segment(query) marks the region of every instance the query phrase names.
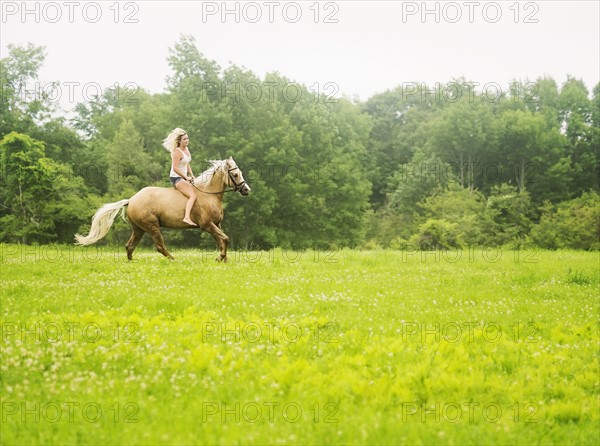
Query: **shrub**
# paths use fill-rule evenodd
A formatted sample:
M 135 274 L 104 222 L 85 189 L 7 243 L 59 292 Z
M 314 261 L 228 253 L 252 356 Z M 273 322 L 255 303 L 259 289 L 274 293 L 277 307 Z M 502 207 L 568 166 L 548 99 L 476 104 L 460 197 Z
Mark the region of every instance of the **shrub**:
M 440 250 L 458 248 L 462 246 L 458 233 L 457 225 L 444 220 L 429 219 L 419 227 L 418 233 L 412 236 L 410 241 L 418 245 L 423 250 Z
M 542 248 L 553 249 L 565 248 L 591 250 L 600 250 L 600 195 L 595 192 L 586 192 L 581 197 L 561 203 L 556 206 L 546 203 L 542 208 L 542 214 L 540 222 L 532 228 L 531 235 L 534 242 Z

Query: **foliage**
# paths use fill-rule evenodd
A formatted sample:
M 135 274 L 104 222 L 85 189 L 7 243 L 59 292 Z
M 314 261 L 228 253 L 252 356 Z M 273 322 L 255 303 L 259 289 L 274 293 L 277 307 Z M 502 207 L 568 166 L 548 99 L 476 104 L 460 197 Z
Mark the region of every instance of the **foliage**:
M 224 68 L 201 53 L 193 36 L 182 35 L 170 50 L 168 58 L 171 74 L 166 78 L 166 93 L 153 94 L 124 86 L 104 89 L 103 95 L 75 107 L 76 116 L 69 122 L 53 114 L 54 105 L 43 91 L 33 97 L 22 92 L 36 81 L 45 58 L 44 47 L 9 45 L 8 56 L 0 60 L 0 75 L 3 86 L 0 120 L 0 138 L 14 131 L 30 138 L 20 157 L 3 157 L 3 227 L 0 240 L 41 241 L 67 240 L 83 222 L 84 227 L 100 204 L 129 197 L 146 185 L 168 186 L 169 159 L 160 142 L 174 127 L 184 128 L 190 136 L 194 172 L 198 175 L 208 166 L 207 160 L 234 156 L 253 188 L 250 198 L 227 197 L 223 229 L 229 234 L 232 246 L 308 249 L 317 246 L 397 246 L 414 236 L 423 236 L 427 220 L 438 221 L 437 229 L 451 227 L 457 243 L 496 245 L 524 242 L 531 234 L 532 225 L 552 206 L 560 213 L 561 205 L 589 190 L 599 192 L 600 83 L 590 93 L 582 81 L 571 77 L 561 86 L 547 76 L 533 83 L 514 80 L 510 93 L 493 100 L 473 89 L 466 78 L 453 79 L 447 91 L 416 83 L 408 90 L 405 84 L 358 103 L 319 94 L 279 73 L 268 73 L 263 77 L 235 64 Z M 51 188 L 42 184 L 24 187 L 13 171 L 29 170 L 44 179 L 59 171 L 70 180 L 61 184 L 63 205 L 51 206 L 43 200 Z M 572 237 L 559 237 L 538 226 L 535 240 L 548 236 L 543 246 L 591 246 Z M 168 243 L 205 247 L 194 232 L 167 232 Z M 107 240 L 125 243 L 128 228 L 117 227 Z
M 411 237 L 410 241 L 418 246 L 422 250 L 448 250 L 462 247 L 462 242 L 460 238 L 460 234 L 457 230 L 457 224 L 449 222 L 443 219 L 438 220 L 434 219 L 429 219 L 419 227 L 418 232 Z
M 35 121 L 41 118 L 43 113 L 48 110 L 48 103 L 43 100 L 47 98 L 43 94 L 36 92 L 28 96 L 28 89 L 36 78 L 45 58 L 44 47 L 37 47 L 30 43 L 25 47 L 8 44 L 9 56 L 0 60 L 0 84 L 2 89 L 0 101 L 0 138 L 13 131 L 26 132 L 35 127 Z
M 419 204 L 423 212 L 424 218 L 431 219 L 427 222 L 439 222 L 436 228 L 430 224 L 422 225 L 418 233 L 418 237 L 424 237 L 424 227 L 427 233 L 434 232 L 438 235 L 431 234 L 436 239 L 440 239 L 439 243 L 446 248 L 469 245 L 482 245 L 486 243 L 485 234 L 489 234 L 488 216 L 485 212 L 485 197 L 480 193 L 455 184 L 445 189 L 437 189 Z
M 500 246 L 512 242 L 523 241 L 529 233 L 531 225 L 531 220 L 533 216 L 529 193 L 526 191 L 518 191 L 516 187 L 504 183 L 493 187 L 490 196 L 488 197 L 485 211 L 487 216 L 491 222 L 489 233 L 493 234 L 490 245 Z
M 572 248 L 586 250 L 600 250 L 600 195 L 595 192 L 586 192 L 580 197 L 554 206 L 548 202 L 544 207 L 540 222 L 534 226 L 531 232 L 532 239 L 541 247 L 552 249 Z
M 72 230 L 76 230 L 83 220 L 84 213 L 88 206 L 87 192 L 81 178 L 72 176 L 66 167 L 45 156 L 45 144 L 20 133 L 12 132 L 4 137 L 0 142 L 0 159 L 3 166 L 10 166 L 5 173 L 0 194 L 2 205 L 0 209 L 0 238 L 4 240 L 23 243 L 72 240 Z

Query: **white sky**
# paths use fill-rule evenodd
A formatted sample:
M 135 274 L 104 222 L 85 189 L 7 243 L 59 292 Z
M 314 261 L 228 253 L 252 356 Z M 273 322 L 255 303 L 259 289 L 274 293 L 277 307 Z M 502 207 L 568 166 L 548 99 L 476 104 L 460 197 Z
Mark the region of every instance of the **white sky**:
M 234 64 L 246 67 L 262 78 L 267 72 L 276 71 L 293 80 L 310 86 L 318 82 L 322 91 L 362 99 L 407 82 L 445 83 L 462 76 L 481 85 L 497 82 L 504 90 L 513 79 L 534 80 L 540 76 L 549 75 L 562 85 L 568 74 L 583 79 L 590 91 L 600 79 L 600 10 L 598 1 L 551 1 L 513 2 L 468 1 L 446 2 L 367 1 L 303 2 L 274 1 L 240 2 L 169 2 L 165 1 L 105 2 L 72 1 L 38 2 L 1 1 L 0 53 L 5 58 L 8 43 L 23 45 L 28 42 L 46 46 L 47 58 L 41 73 L 42 87 L 54 80 L 63 86 L 54 92 L 66 109 L 96 91 L 95 84 L 105 87 L 115 84 L 133 83 L 153 93 L 164 91 L 166 76 L 171 73 L 167 63 L 168 50 L 184 32 L 193 35 L 201 52 L 224 67 Z M 221 15 L 224 8 L 239 11 L 237 24 L 235 14 Z M 435 12 L 422 17 L 423 8 L 439 12 L 437 24 Z M 259 9 L 262 15 L 256 23 L 251 23 Z M 292 22 L 299 10 L 301 15 L 296 23 Z M 325 23 L 327 16 L 338 23 Z

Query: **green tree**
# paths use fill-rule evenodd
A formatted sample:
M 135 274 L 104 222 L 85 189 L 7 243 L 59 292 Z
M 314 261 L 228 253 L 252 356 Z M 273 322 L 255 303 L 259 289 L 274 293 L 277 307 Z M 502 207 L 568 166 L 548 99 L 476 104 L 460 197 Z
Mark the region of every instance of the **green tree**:
M 209 93 L 215 92 L 215 99 L 220 100 L 220 95 L 219 74 L 220 68 L 217 63 L 206 58 L 197 48 L 195 38 L 188 34 L 182 34 L 178 42 L 175 43 L 174 47 L 169 49 L 169 56 L 167 60 L 173 71 L 173 74 L 167 78 L 167 83 L 171 89 L 176 89 L 190 79 L 199 79 L 207 83 L 215 83 L 218 88 L 213 90 L 211 86 L 205 85 L 206 88 L 210 88 Z
M 0 84 L 2 89 L 0 101 L 0 138 L 13 131 L 26 132 L 35 127 L 36 123 L 46 118 L 51 107 L 44 89 L 36 88 L 36 82 L 39 70 L 43 64 L 45 57 L 45 47 L 29 44 L 25 47 L 18 46 L 11 44 L 7 45 L 9 53 L 7 57 L 0 59 Z
M 583 81 L 569 77 L 561 89 L 558 102 L 559 112 L 563 133 L 566 139 L 566 156 L 569 161 L 570 173 L 567 177 L 569 181 L 569 189 L 572 195 L 578 195 L 590 188 L 598 189 L 598 172 L 599 156 L 598 152 L 600 141 L 598 137 L 599 129 L 598 123 L 594 121 L 594 112 L 593 101 L 589 99 L 589 93 Z
M 509 185 L 504 183 L 493 187 L 485 207 L 485 213 L 492 225 L 487 228 L 489 242 L 496 245 L 501 245 L 506 243 L 523 241 L 529 233 L 532 224 L 533 210 L 528 191 L 523 191 L 519 192 L 515 186 Z
M 74 232 L 84 219 L 87 202 L 86 189 L 81 178 L 72 175 L 70 170 L 64 166 L 45 156 L 45 148 L 42 142 L 34 140 L 26 135 L 13 132 L 4 137 L 0 143 L 0 155 L 3 165 L 9 166 L 5 173 L 0 191 L 1 208 L 0 215 L 0 239 L 5 242 L 19 242 L 23 243 L 57 241 L 71 241 Z
M 388 180 L 393 191 L 388 194 L 386 205 L 382 209 L 376 210 L 371 219 L 370 239 L 375 238 L 380 245 L 387 247 L 394 239 L 406 240 L 414 233 L 423 219 L 422 210 L 418 205 L 438 188 L 444 189 L 449 183 L 457 182 L 450 165 L 441 161 L 435 154 L 429 156 L 418 150 L 410 163 L 401 164 L 397 168 L 393 177 Z
M 108 191 L 111 198 L 128 197 L 134 194 L 143 187 L 151 185 L 153 178 L 160 176 L 161 166 L 153 163 L 150 155 L 144 151 L 141 137 L 131 121 L 125 119 L 121 124 L 111 143 L 109 144 L 107 153 L 108 171 Z
M 430 137 L 425 147 L 430 153 L 434 153 L 444 161 L 451 164 L 462 187 L 473 190 L 483 182 L 482 175 L 485 166 L 493 160 L 498 147 L 498 134 L 496 122 L 488 105 L 478 100 L 470 101 L 466 99 L 448 106 L 430 123 Z
M 44 143 L 46 156 L 69 168 L 74 164 L 77 154 L 83 151 L 84 145 L 76 133 L 66 125 L 66 120 L 62 117 L 57 117 L 53 115 L 56 110 L 56 106 L 51 99 L 51 85 L 39 83 L 38 73 L 43 64 L 45 57 L 44 47 L 29 44 L 25 47 L 8 44 L 9 53 L 7 57 L 0 59 L 0 81 L 2 89 L 0 101 L 0 138 L 13 131 L 22 133 Z
M 388 194 L 393 193 L 394 189 L 390 181 L 401 165 L 410 163 L 417 150 L 422 149 L 429 137 L 429 133 L 426 127 L 430 120 L 447 105 L 445 101 L 428 93 L 432 90 L 426 85 L 414 83 L 415 84 L 404 85 L 369 98 L 365 103 L 360 105 L 361 109 L 370 116 L 373 123 L 366 147 L 370 163 L 365 165 L 368 172 L 368 179 L 373 184 L 370 202 L 375 209 L 379 209 L 385 206 Z
M 537 199 L 564 197 L 567 189 L 566 181 L 570 172 L 564 172 L 564 163 L 562 159 L 562 146 L 563 140 L 559 133 L 557 128 L 548 128 L 547 123 L 543 116 L 534 114 L 530 111 L 508 110 L 501 115 L 500 124 L 502 131 L 500 139 L 500 151 L 504 154 L 502 165 L 505 171 L 511 172 L 509 181 L 513 181 L 520 191 L 530 190 Z

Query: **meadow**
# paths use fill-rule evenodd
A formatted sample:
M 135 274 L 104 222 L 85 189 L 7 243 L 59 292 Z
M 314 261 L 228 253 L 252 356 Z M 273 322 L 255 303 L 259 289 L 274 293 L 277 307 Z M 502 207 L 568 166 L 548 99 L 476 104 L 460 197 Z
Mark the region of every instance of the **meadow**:
M 127 263 L 123 247 L 89 247 L 0 245 L 1 289 L 1 444 L 599 444 L 599 253 L 564 251 L 471 249 L 452 253 L 375 250 L 231 252 L 228 264 L 214 263 L 215 251 L 173 249 L 174 263 L 147 248 L 136 251 L 134 261 Z

